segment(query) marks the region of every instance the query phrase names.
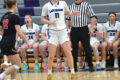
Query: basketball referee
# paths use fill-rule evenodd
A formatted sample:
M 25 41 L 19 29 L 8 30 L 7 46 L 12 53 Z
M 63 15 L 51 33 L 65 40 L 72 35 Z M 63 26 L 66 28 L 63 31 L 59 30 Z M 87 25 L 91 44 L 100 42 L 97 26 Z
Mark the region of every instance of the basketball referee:
M 90 46 L 90 37 L 88 27 L 88 17 L 91 18 L 89 17 L 94 16 L 94 13 L 90 5 L 91 4 L 86 3 L 88 2 L 84 2 L 81 0 L 75 0 L 75 4 L 74 2 L 71 6 L 70 4 L 70 11 L 80 11 L 79 16 L 75 16 L 71 18 L 67 17 L 66 21 L 72 21 L 71 22 L 71 27 L 72 25 L 71 34 L 70 32 L 72 47 L 72 51 L 74 62 L 74 68 L 76 72 L 77 70 L 77 61 L 78 53 L 77 55 L 78 51 L 78 42 L 81 41 L 86 54 L 86 58 L 87 58 L 86 60 L 88 64 L 88 67 L 89 71 L 93 72 L 94 71 L 92 61 L 92 54 Z M 66 22 L 68 23 L 70 22 Z

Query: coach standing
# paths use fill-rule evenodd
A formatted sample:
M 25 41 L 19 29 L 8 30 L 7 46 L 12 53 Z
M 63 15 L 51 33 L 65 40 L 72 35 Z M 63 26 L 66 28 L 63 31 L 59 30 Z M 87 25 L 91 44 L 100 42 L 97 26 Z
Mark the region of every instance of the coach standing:
M 71 19 L 71 25 L 72 27 L 70 35 L 71 37 L 72 48 L 72 52 L 74 60 L 74 68 L 76 72 L 77 70 L 77 61 L 78 53 L 77 55 L 78 51 L 78 42 L 81 41 L 86 54 L 87 59 L 86 59 L 88 63 L 88 67 L 89 71 L 93 72 L 94 71 L 92 61 L 92 54 L 90 46 L 90 39 L 88 27 L 88 17 L 91 18 L 89 17 L 94 16 L 94 13 L 90 5 L 91 4 L 86 3 L 88 2 L 84 2 L 81 0 L 75 0 L 75 4 L 74 2 L 71 6 L 70 4 L 70 11 L 80 11 L 80 12 L 79 16 L 76 16 L 71 18 L 67 17 L 67 21 L 70 21 Z

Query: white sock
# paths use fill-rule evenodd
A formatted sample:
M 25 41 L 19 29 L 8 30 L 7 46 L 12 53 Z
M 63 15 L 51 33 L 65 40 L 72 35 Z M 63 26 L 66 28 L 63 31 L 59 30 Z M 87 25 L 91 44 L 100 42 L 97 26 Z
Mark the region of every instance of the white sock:
M 48 70 L 48 75 L 51 74 L 52 74 L 52 70 Z
M 23 61 L 23 63 L 26 63 L 26 61 Z
M 81 62 L 82 60 L 82 58 L 80 57 L 78 57 L 78 61 Z
M 66 56 L 64 59 L 65 63 L 66 66 L 68 63 Z
M 7 76 L 4 72 L 0 74 L 0 78 L 3 79 Z
M 4 63 L 8 63 L 8 61 L 4 61 Z
M 96 64 L 99 64 L 99 61 L 96 61 Z
M 47 58 L 46 58 L 42 60 L 45 62 L 43 63 L 47 64 Z
M 60 59 L 57 59 L 57 63 L 61 62 L 60 61 Z
M 35 62 L 38 62 L 38 60 L 35 60 Z
M 74 68 L 72 69 L 71 70 L 71 74 L 75 74 Z
M 9 63 L 9 65 L 12 65 L 12 63 Z
M 101 62 L 105 64 L 105 60 L 101 60 L 103 61 Z
M 114 63 L 117 63 L 118 65 L 118 59 L 114 59 Z

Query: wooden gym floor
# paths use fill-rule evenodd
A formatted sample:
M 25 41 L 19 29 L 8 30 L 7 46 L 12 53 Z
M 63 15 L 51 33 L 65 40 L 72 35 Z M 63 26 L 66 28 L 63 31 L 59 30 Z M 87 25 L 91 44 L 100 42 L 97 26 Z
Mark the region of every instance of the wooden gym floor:
M 77 72 L 76 74 L 77 80 L 120 80 L 120 71 L 103 71 L 99 72 Z M 40 72 L 35 71 L 33 72 L 28 73 L 26 72 L 22 73 L 18 73 L 17 78 L 17 80 L 47 80 L 46 77 L 47 77 L 47 73 Z M 53 80 L 70 80 L 70 73 L 68 72 L 54 72 L 53 75 Z M 4 80 L 10 80 L 10 76 L 9 76 Z
M 106 70 L 92 72 L 80 71 L 76 73 L 77 80 L 120 80 L 120 69 L 116 69 L 111 68 L 107 69 L 104 69 Z M 33 70 L 34 64 L 32 63 L 33 64 L 29 64 L 30 68 L 28 71 L 22 71 L 18 72 L 17 79 L 18 80 L 48 80 L 46 79 L 47 77 L 47 72 L 43 72 L 42 70 L 36 71 Z M 56 69 L 52 69 L 54 70 L 53 77 L 53 79 L 51 80 L 70 80 L 70 73 L 68 72 L 64 72 L 63 70 L 61 71 L 56 71 Z M 5 80 L 11 80 L 10 77 L 11 76 L 7 76 Z M 54 64 L 54 68 L 56 65 L 57 64 Z

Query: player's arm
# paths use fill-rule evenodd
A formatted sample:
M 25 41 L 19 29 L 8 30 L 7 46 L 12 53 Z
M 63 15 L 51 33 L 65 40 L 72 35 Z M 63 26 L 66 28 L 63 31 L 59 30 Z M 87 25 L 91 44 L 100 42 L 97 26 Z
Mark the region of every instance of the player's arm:
M 107 24 L 105 24 L 107 23 L 103 24 L 102 31 L 103 29 L 103 36 L 104 42 L 105 40 L 108 44 L 107 33 L 107 27 L 106 29 Z
M 19 37 L 20 36 L 28 45 L 28 41 L 26 37 L 21 30 L 19 22 L 19 17 L 17 15 L 13 15 L 14 25 L 15 23 L 15 29 Z
M 71 12 L 68 7 L 66 3 L 67 2 L 64 2 L 65 14 L 70 17 L 77 16 L 79 16 L 77 15 L 81 12 L 79 11 L 75 11 Z
M 91 38 L 94 34 L 93 30 L 94 32 L 93 27 L 93 26 L 90 25 L 92 24 L 88 24 L 88 27 L 90 36 Z
M 77 16 L 79 16 L 77 15 L 81 12 L 79 11 L 70 12 L 69 10 L 64 12 L 66 13 L 66 15 L 70 17 Z
M 18 33 L 16 33 L 16 41 L 18 38 Z
M 97 39 L 100 40 L 101 40 L 102 36 L 102 31 L 103 33 L 102 28 L 102 27 L 101 23 L 98 27 L 96 34 L 97 35 Z
M 112 42 L 113 44 L 116 40 L 117 42 L 117 40 L 119 37 L 119 33 L 120 31 L 117 31 L 116 35 Z
M 46 19 L 46 16 L 42 16 L 41 18 L 41 22 L 44 24 L 54 25 L 54 22 L 56 21 L 48 21 L 50 20 Z
M 96 34 L 98 40 L 101 40 L 102 36 L 102 33 L 97 31 Z
M 27 43 L 28 43 L 28 41 L 26 37 L 22 31 L 21 32 L 20 25 L 15 25 L 15 28 L 19 36 Z
M 46 18 L 48 14 L 48 6 L 46 5 L 44 5 L 42 9 L 41 17 L 41 21 L 43 24 L 56 25 L 56 21 L 50 21 Z
M 120 23 L 118 24 L 119 26 L 117 26 L 117 32 L 115 37 L 113 41 L 114 43 L 117 39 L 118 40 L 120 33 Z
M 0 24 L 0 35 L 4 34 L 3 33 L 2 26 Z
M 107 32 L 103 32 L 104 39 L 108 44 L 107 33 Z
M 67 30 L 71 25 L 71 20 L 66 20 L 66 24 Z
M 48 40 L 45 33 L 41 33 L 41 36 L 42 40 L 47 41 L 48 41 Z
M 36 38 L 33 43 L 34 43 L 38 42 L 39 38 L 39 33 L 41 32 L 37 31 L 36 34 Z
M 2 22 L 0 20 L 0 35 L 4 34 L 3 33 L 2 26 Z

